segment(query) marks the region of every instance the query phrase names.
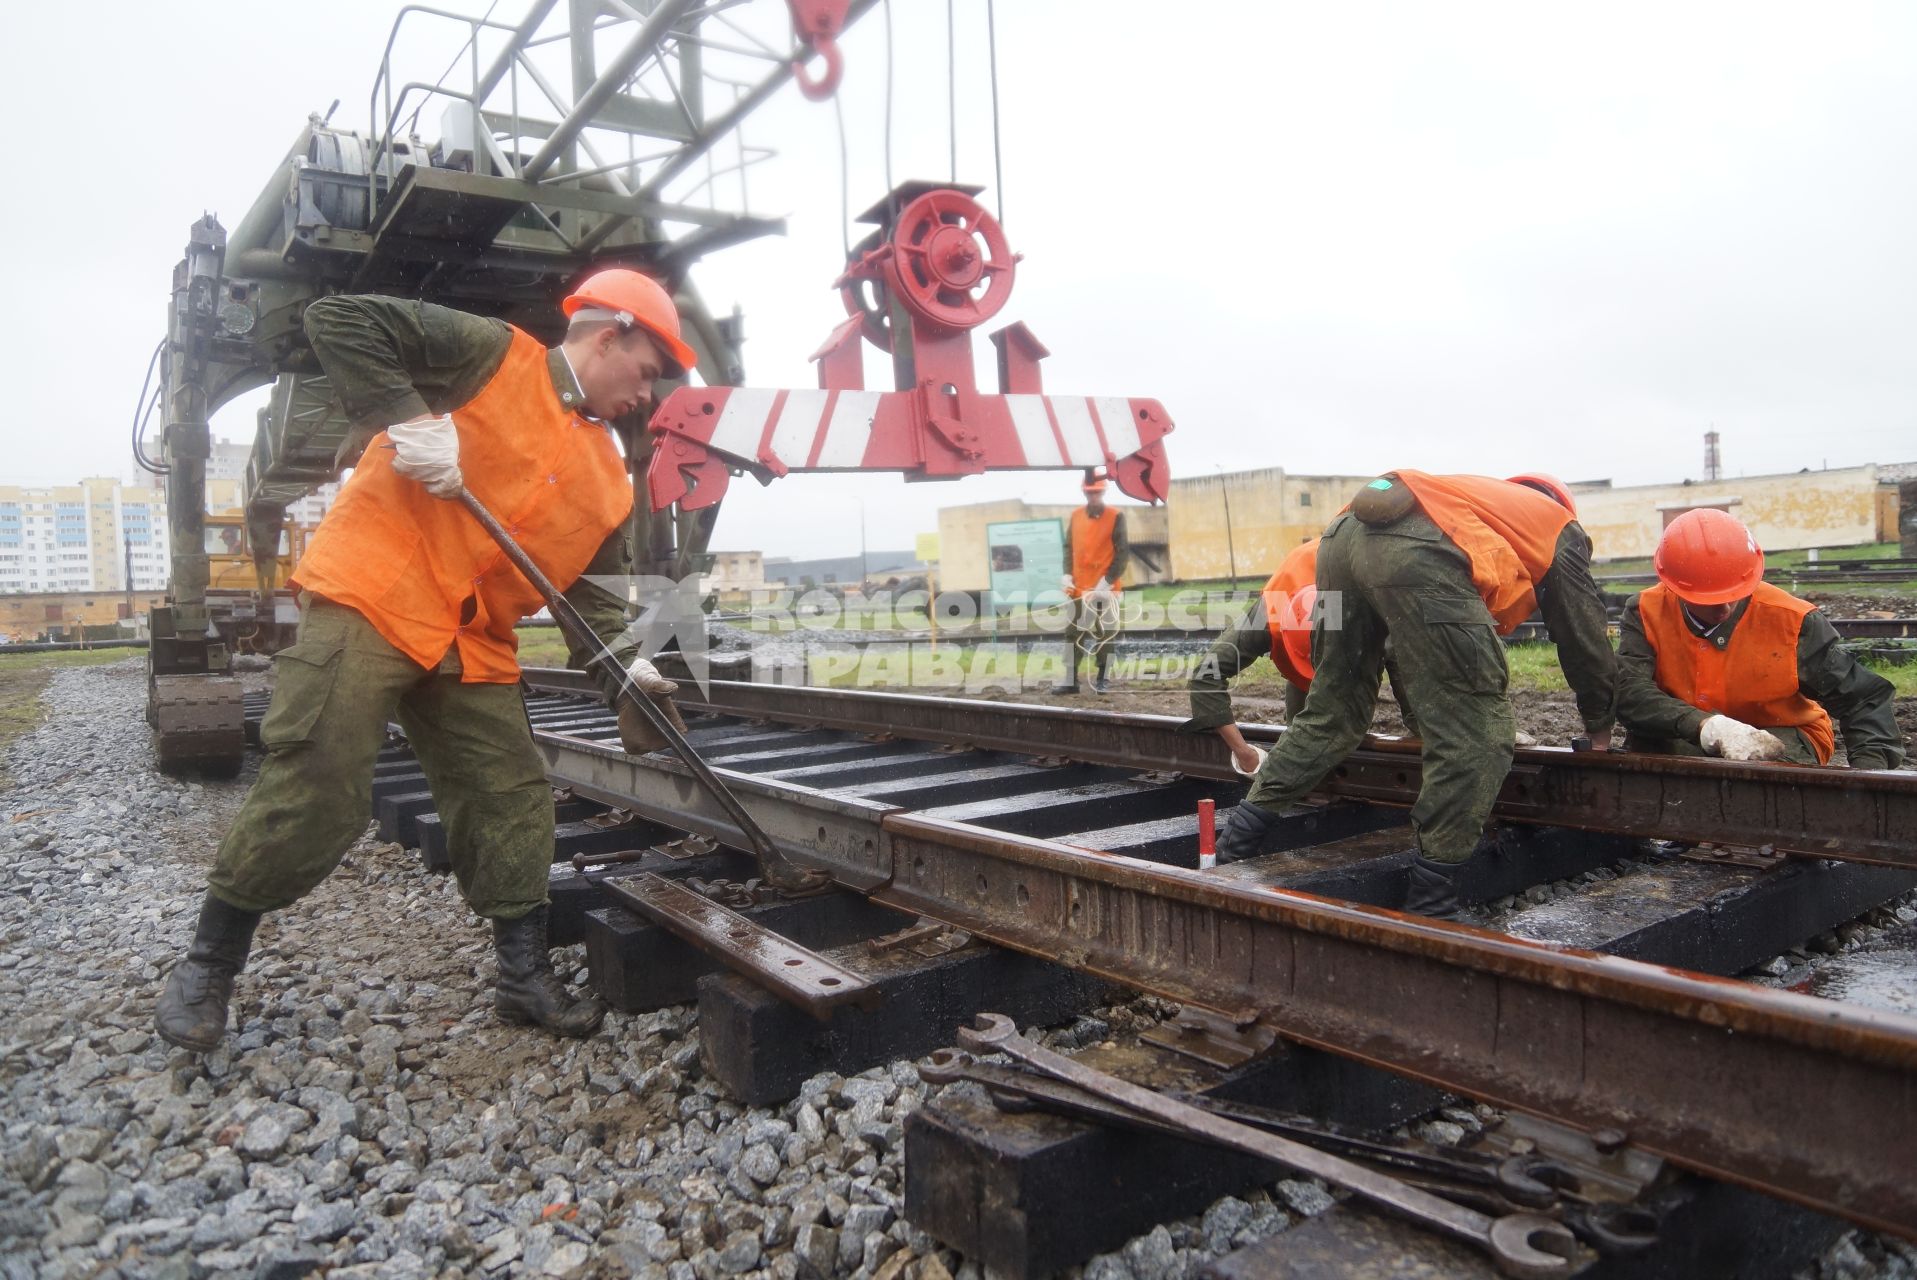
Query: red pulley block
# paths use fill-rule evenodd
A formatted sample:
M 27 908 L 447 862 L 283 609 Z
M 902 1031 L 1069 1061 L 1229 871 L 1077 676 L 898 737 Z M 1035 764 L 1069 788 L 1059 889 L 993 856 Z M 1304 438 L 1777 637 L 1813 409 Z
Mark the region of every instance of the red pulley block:
M 901 301 L 917 316 L 940 328 L 957 331 L 973 328 L 995 315 L 1007 301 L 1014 281 L 1016 261 L 996 220 L 969 195 L 949 188 L 921 194 L 900 212 L 889 239 L 884 279 Z

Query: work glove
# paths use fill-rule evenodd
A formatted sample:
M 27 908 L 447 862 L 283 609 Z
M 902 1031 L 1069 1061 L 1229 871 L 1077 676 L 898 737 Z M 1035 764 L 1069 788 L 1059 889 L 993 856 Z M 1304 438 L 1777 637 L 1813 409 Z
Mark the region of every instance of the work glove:
M 1060 583 L 1061 590 L 1067 595 L 1071 595 L 1075 588 L 1075 581 L 1072 575 L 1068 573 L 1061 576 Z
M 1263 765 L 1267 757 L 1267 752 L 1263 749 L 1246 743 L 1245 750 L 1249 753 L 1253 761 L 1249 768 L 1243 766 L 1237 752 L 1231 752 L 1231 761 L 1233 770 L 1238 776 L 1248 778 L 1254 776 Z
M 622 747 L 628 754 L 641 755 L 658 750 L 667 745 L 667 739 L 629 697 L 622 696 L 618 701 L 617 718 Z M 670 723 L 682 733 L 686 731 L 686 725 L 671 696 L 678 688 L 677 683 L 661 674 L 653 663 L 643 658 L 636 658 L 627 670 L 631 681 L 665 716 Z
M 1277 822 L 1278 815 L 1248 802 L 1241 802 L 1230 811 L 1216 838 L 1216 858 L 1219 863 L 1228 863 L 1255 856 L 1261 852 L 1264 841 L 1273 825 Z
M 394 469 L 398 474 L 419 481 L 430 495 L 443 499 L 455 498 L 463 485 L 463 478 L 458 464 L 459 446 L 455 423 L 450 414 L 419 418 L 389 427 L 386 432 L 395 450 Z
M 1106 579 L 1101 577 L 1095 586 L 1086 594 L 1086 598 L 1092 606 L 1101 610 L 1115 605 L 1116 597 L 1115 592 L 1110 582 Z
M 1700 744 L 1707 754 L 1738 762 L 1781 760 L 1785 754 L 1784 744 L 1776 737 L 1764 731 L 1724 715 L 1712 715 L 1703 722 L 1700 733 Z

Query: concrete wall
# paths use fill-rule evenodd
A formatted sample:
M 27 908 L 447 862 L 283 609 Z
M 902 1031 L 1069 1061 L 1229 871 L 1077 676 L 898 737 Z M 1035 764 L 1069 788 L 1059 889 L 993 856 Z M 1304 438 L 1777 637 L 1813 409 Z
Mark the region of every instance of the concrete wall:
M 1168 500 L 1173 577 L 1182 580 L 1267 577 L 1293 547 L 1320 534 L 1333 515 L 1347 503 L 1356 490 L 1375 476 L 1293 476 L 1280 467 L 1252 471 L 1174 479 Z
M 1880 507 L 1877 466 L 1869 466 L 1654 486 L 1637 486 L 1578 492 L 1581 522 L 1593 539 L 1595 555 L 1599 560 L 1651 556 L 1665 524 L 1664 510 L 1689 505 L 1718 505 L 1735 498 L 1727 510 L 1751 528 L 1761 546 L 1770 551 L 1853 545 L 1883 540 L 1885 519 Z
M 986 530 L 992 523 L 1047 519 L 1065 519 L 1082 504 L 1035 504 L 1013 499 L 939 509 L 938 520 L 941 561 L 937 570 L 940 590 L 979 591 L 990 589 L 990 577 Z M 1161 581 L 1170 576 L 1170 555 L 1167 548 L 1170 531 L 1166 508 L 1113 502 L 1112 506 L 1124 514 L 1128 540 L 1136 552 L 1123 580 L 1133 584 Z M 1154 572 L 1137 555 L 1138 550 L 1151 557 L 1159 567 Z

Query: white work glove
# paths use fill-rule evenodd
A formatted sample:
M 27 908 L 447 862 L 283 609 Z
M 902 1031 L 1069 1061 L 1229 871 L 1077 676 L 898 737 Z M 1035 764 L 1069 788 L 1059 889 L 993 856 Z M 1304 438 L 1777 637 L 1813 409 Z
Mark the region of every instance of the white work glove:
M 634 660 L 626 671 L 633 685 L 659 709 L 670 723 L 682 733 L 686 731 L 686 725 L 671 696 L 678 688 L 677 683 L 661 674 L 653 663 L 641 657 Z M 622 697 L 617 700 L 617 722 L 623 748 L 630 754 L 641 755 L 667 746 L 667 738 L 629 698 Z
M 1700 744 L 1707 754 L 1738 762 L 1781 760 L 1785 753 L 1784 744 L 1776 737 L 1764 731 L 1719 713 L 1708 717 L 1703 723 L 1700 733 Z
M 398 474 L 416 480 L 433 496 L 445 499 L 456 497 L 464 482 L 458 463 L 459 446 L 455 423 L 449 414 L 421 418 L 389 427 L 387 434 L 395 450 L 394 469 Z
M 1061 590 L 1068 595 L 1072 593 L 1075 587 L 1075 581 L 1072 575 L 1068 573 L 1061 576 L 1060 583 Z
M 1515 732 L 1514 738 L 1515 746 L 1522 748 L 1536 747 L 1540 742 L 1536 737 L 1520 730 Z
M 1115 603 L 1115 592 L 1108 580 L 1101 577 L 1096 585 L 1086 595 L 1087 600 L 1094 606 L 1102 609 Z
M 1254 776 L 1266 761 L 1267 753 L 1264 749 L 1248 744 L 1248 749 L 1255 755 L 1255 762 L 1250 769 L 1241 767 L 1236 751 L 1231 753 L 1231 762 L 1234 773 L 1241 777 L 1248 778 Z
M 634 658 L 627 671 L 628 676 L 641 691 L 649 695 L 669 695 L 676 692 L 678 684 L 660 673 L 653 663 L 642 657 Z

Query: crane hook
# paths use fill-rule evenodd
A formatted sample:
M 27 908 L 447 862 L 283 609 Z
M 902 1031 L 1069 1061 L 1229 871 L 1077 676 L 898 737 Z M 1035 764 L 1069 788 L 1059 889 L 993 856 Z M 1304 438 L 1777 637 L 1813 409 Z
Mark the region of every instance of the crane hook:
M 824 73 L 816 80 L 809 78 L 804 58 L 792 62 L 792 71 L 802 93 L 807 99 L 815 102 L 827 100 L 836 92 L 842 78 L 843 59 L 834 38 L 821 36 L 811 41 L 811 51 L 823 58 L 825 63 Z

